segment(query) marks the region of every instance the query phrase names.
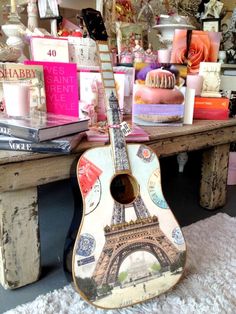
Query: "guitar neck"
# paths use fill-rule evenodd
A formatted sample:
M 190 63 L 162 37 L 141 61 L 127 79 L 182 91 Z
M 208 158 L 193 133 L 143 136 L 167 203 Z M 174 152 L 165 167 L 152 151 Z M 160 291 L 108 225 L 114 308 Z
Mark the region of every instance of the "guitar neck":
M 130 168 L 126 144 L 125 137 L 121 129 L 121 115 L 118 100 L 116 87 L 110 53 L 108 45 L 106 41 L 97 41 L 97 50 L 99 54 L 100 66 L 102 81 L 104 89 L 106 110 L 110 141 L 112 149 L 115 170 L 118 174 L 118 172 L 130 172 Z
M 108 45 L 106 41 L 98 41 L 96 42 L 97 46 L 97 50 L 99 54 L 100 64 L 100 68 L 105 97 L 105 102 L 107 114 L 107 121 L 109 126 L 113 126 L 115 121 L 115 125 L 120 125 L 121 121 L 121 120 L 120 112 L 117 111 L 115 115 L 114 113 L 115 109 L 119 110 L 119 106 L 117 101 L 117 107 L 118 108 L 114 108 L 115 106 L 111 103 L 109 98 L 110 98 L 112 94 L 112 100 L 114 101 L 115 97 L 118 101 L 117 89 L 116 91 L 116 86 L 111 59 L 110 53 Z
M 89 33 L 90 37 L 96 41 L 97 49 L 99 56 L 102 81 L 104 89 L 106 110 L 109 129 L 109 134 L 113 155 L 114 164 L 114 168 L 116 173 L 123 172 L 130 173 L 130 168 L 126 144 L 125 138 L 123 133 L 121 129 L 121 116 L 119 107 L 116 87 L 111 59 L 111 54 L 108 46 L 107 39 L 108 38 L 103 19 L 100 12 L 90 8 L 86 9 L 82 9 L 82 15 L 87 29 Z

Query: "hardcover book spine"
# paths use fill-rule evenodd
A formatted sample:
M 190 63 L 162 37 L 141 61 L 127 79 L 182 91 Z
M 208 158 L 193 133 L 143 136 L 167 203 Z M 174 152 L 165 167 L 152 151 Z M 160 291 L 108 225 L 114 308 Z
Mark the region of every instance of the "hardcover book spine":
M 46 153 L 64 153 L 68 154 L 71 150 L 71 146 L 69 141 L 51 141 L 36 143 L 28 141 L 21 139 L 8 137 L 4 138 L 4 136 L 0 136 L 0 150 L 4 150 L 23 151 L 31 152 Z
M 213 97 L 195 97 L 194 107 L 196 108 L 213 109 L 220 109 L 224 110 L 228 109 L 229 103 L 229 98 L 225 97 L 217 97 L 219 98 Z
M 39 138 L 38 133 L 36 129 L 28 128 L 21 128 L 21 127 L 5 125 L 0 121 L 0 134 L 3 135 L 14 137 L 15 137 L 26 140 L 36 142 L 36 143 L 39 142 Z

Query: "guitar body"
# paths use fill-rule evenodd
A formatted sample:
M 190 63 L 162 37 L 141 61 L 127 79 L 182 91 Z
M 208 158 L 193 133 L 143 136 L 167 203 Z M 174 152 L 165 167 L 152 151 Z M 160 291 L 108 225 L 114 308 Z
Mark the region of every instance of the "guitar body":
M 114 165 L 114 157 L 112 145 L 87 150 L 78 161 L 77 172 L 78 182 L 82 193 L 84 210 L 81 226 L 76 239 L 73 256 L 73 272 L 74 282 L 79 293 L 89 302 L 98 307 L 109 309 L 122 307 L 135 304 L 157 296 L 173 287 L 180 279 L 184 270 L 186 251 L 185 242 L 180 228 L 163 196 L 161 185 L 160 167 L 158 158 L 150 148 L 141 144 L 126 144 L 130 168 L 129 173 L 116 171 Z

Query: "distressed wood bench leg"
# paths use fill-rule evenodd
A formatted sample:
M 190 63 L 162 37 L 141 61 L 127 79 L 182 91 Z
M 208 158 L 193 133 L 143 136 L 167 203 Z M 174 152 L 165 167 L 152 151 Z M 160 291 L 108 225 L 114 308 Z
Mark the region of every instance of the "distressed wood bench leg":
M 40 253 L 39 234 L 38 217 L 37 194 L 37 187 L 32 188 L 0 193 L 0 282 L 5 289 L 12 289 L 20 287 L 33 282 L 38 279 L 40 271 Z
M 222 145 L 216 146 L 205 151 L 203 154 L 202 175 L 200 187 L 200 205 L 207 209 L 215 209 L 224 206 L 226 202 L 227 175 L 228 171 L 228 166 L 229 150 L 230 144 L 224 144 Z

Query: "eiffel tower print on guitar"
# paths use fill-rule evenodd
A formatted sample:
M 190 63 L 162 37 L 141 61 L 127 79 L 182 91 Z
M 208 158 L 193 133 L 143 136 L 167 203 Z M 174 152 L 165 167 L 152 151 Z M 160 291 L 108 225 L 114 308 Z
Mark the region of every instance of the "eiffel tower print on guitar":
M 126 144 L 125 137 L 122 131 L 120 114 L 106 31 L 100 12 L 92 9 L 82 9 L 82 15 L 90 37 L 96 40 L 100 61 L 101 74 L 105 93 L 106 110 L 109 129 L 110 145 L 89 149 L 80 158 L 77 165 L 77 176 L 83 199 L 83 218 L 76 239 L 73 252 L 72 267 L 72 272 L 76 289 L 84 299 L 95 306 L 106 309 L 120 308 L 142 302 L 157 296 L 170 289 L 177 284 L 183 274 L 186 257 L 186 246 L 181 230 L 162 193 L 159 161 L 156 155 L 149 147 L 142 144 Z

